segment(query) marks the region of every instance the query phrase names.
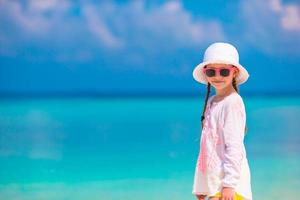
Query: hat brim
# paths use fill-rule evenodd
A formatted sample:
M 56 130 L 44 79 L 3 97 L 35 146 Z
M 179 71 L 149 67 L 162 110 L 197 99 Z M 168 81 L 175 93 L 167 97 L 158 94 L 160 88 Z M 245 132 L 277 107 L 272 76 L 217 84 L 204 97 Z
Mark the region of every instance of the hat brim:
M 243 66 L 238 63 L 235 63 L 223 61 L 211 61 L 207 62 L 203 62 L 199 64 L 194 68 L 193 73 L 193 78 L 197 81 L 203 84 L 206 84 L 207 86 L 207 80 L 205 75 L 202 70 L 206 65 L 211 64 L 228 64 L 236 66 L 239 70 L 239 72 L 236 78 L 237 84 L 242 84 L 246 82 L 249 77 L 250 76 L 248 72 Z

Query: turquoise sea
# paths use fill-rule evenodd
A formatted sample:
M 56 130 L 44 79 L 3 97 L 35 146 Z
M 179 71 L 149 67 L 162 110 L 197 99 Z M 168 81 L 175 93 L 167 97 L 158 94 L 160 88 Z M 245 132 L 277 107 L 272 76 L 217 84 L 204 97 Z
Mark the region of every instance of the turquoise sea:
M 200 126 L 200 119 L 204 101 L 203 97 L 166 97 L 162 98 L 158 97 L 129 98 L 50 98 L 0 99 L 0 200 L 107 200 L 133 200 L 137 199 L 148 200 L 189 200 L 197 199 L 191 194 L 195 165 L 199 150 Z M 243 96 L 247 114 L 247 123 L 248 131 L 245 139 L 245 143 L 251 172 L 253 196 L 255 200 L 296 199 L 300 186 L 300 97 L 285 97 Z

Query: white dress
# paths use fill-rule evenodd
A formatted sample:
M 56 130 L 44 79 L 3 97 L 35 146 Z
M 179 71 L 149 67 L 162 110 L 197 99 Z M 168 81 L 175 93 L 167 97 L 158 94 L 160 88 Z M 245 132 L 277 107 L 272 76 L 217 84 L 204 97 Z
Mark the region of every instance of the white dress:
M 234 188 L 236 193 L 242 196 L 246 200 L 252 200 L 251 184 L 250 177 L 250 172 L 244 144 L 244 130 L 246 122 L 246 115 L 244 103 L 241 96 L 238 93 L 234 92 L 217 102 L 210 102 L 215 95 L 209 98 L 205 114 L 204 125 L 201 134 L 200 150 L 195 170 L 194 181 L 192 193 L 195 194 L 202 194 L 212 196 L 221 191 L 223 186 Z

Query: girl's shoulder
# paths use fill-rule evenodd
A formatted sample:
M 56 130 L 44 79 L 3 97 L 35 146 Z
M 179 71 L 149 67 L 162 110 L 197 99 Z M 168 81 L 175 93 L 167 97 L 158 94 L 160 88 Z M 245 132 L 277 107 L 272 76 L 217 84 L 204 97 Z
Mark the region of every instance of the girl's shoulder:
M 229 107 L 234 107 L 238 106 L 240 107 L 244 107 L 244 103 L 242 98 L 239 93 L 235 92 L 232 92 L 232 93 L 225 97 L 221 100 L 217 101 L 214 101 L 214 99 L 215 95 L 209 97 L 208 101 L 209 105 L 210 105 L 213 100 L 213 103 L 218 104 L 222 104 L 224 108 Z
M 230 103 L 243 102 L 243 100 L 239 93 L 235 92 L 232 93 L 225 98 L 225 103 L 230 104 Z
M 229 96 L 225 100 L 222 108 L 221 115 L 222 118 L 224 123 L 225 123 L 225 121 L 228 117 L 231 118 L 235 116 L 240 116 L 240 119 L 246 120 L 246 111 L 244 103 L 242 98 L 238 93 L 234 93 Z
M 237 108 L 243 111 L 245 111 L 245 107 L 243 99 L 240 95 L 239 93 L 235 92 L 233 92 L 233 93 L 229 95 L 225 100 L 224 98 L 224 105 L 225 109 L 227 108 L 231 109 L 230 108 L 234 109 L 234 108 L 236 109 Z
M 228 107 L 244 107 L 244 103 L 242 98 L 239 93 L 235 92 L 232 93 L 226 97 L 223 101 L 223 105 L 225 108 Z

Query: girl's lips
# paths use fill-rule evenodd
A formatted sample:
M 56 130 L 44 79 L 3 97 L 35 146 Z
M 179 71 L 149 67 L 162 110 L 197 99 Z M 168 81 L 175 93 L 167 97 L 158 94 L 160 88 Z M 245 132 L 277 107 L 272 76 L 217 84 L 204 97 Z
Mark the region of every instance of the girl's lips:
M 212 81 L 215 83 L 223 83 L 223 81 Z

